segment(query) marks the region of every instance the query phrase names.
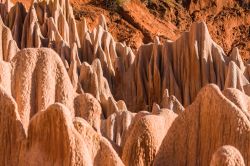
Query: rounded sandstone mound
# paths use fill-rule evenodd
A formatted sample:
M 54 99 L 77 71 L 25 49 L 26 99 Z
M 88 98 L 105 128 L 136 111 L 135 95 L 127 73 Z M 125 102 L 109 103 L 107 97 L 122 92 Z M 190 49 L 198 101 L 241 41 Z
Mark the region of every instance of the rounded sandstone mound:
M 235 148 L 231 146 L 228 145 L 220 147 L 215 153 L 214 153 L 211 161 L 210 166 L 245 166 L 243 158 L 239 151 Z
M 26 129 L 30 118 L 40 111 L 47 108 L 48 106 L 57 102 L 64 104 L 72 111 L 72 115 L 74 115 L 73 106 L 73 99 L 75 94 L 70 80 L 66 70 L 60 58 L 56 52 L 51 49 L 47 48 L 41 48 L 37 49 L 33 48 L 27 48 L 29 49 L 24 49 L 18 52 L 12 60 L 11 63 L 12 69 L 11 88 L 12 94 L 16 101 L 18 106 L 18 110 L 22 121 Z
M 180 115 L 176 119 L 173 123 L 162 143 L 160 149 L 155 158 L 154 165 L 199 165 L 204 166 L 209 164 L 212 158 L 213 152 L 221 146 L 228 144 L 237 148 L 241 153 L 245 161 L 248 162 L 250 157 L 250 151 L 248 145 L 250 141 L 250 127 L 249 114 L 242 110 L 223 95 L 217 86 L 213 85 L 208 85 L 201 90 L 193 103 Z
M 28 137 L 26 143 L 21 152 L 22 156 L 20 158 L 20 165 L 61 165 L 65 166 L 70 165 L 90 165 L 91 163 L 90 157 L 86 146 L 82 140 L 80 135 L 74 127 L 72 117 L 69 110 L 63 105 L 59 103 L 57 103 L 48 107 L 48 109 L 44 111 L 37 113 L 31 120 L 28 131 Z
M 173 112 L 169 110 L 164 110 L 162 111 L 166 113 L 163 113 L 159 115 L 146 115 L 142 117 L 136 119 L 136 121 L 131 126 L 126 134 L 127 136 L 124 145 L 122 155 L 122 161 L 123 159 L 125 165 L 127 166 L 132 165 L 152 165 L 153 161 L 158 150 L 165 135 L 175 119 L 177 115 Z

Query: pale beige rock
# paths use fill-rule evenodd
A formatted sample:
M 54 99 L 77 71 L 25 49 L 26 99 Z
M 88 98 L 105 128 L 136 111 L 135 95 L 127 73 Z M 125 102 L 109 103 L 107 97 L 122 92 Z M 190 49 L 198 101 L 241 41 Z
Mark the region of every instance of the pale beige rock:
M 163 94 L 165 89 L 168 89 L 169 96 L 173 96 L 185 107 L 192 103 L 200 89 L 204 86 L 210 83 L 215 83 L 223 90 L 224 88 L 233 87 L 244 91 L 243 87 L 250 83 L 243 74 L 245 69 L 244 64 L 236 48 L 235 48 L 230 57 L 226 56 L 221 47 L 216 44 L 211 38 L 204 22 L 194 23 L 189 32 L 185 32 L 180 38 L 173 42 L 171 41 L 167 41 L 162 44 L 159 42 L 142 45 L 139 49 L 138 54 L 130 68 L 123 76 L 121 95 L 127 105 L 129 110 L 143 110 L 141 109 L 151 110 L 153 103 L 161 103 Z
M 139 111 L 138 113 L 134 113 L 130 114 L 132 115 L 130 119 L 127 120 L 130 120 L 125 123 L 129 124 L 128 129 L 127 127 L 127 131 L 134 128 L 134 127 L 141 118 L 147 115 L 151 115 L 151 113 L 147 111 Z M 130 135 L 131 132 L 125 132 L 123 136 L 122 135 L 121 147 L 124 147 L 125 142 Z
M 241 154 L 240 153 L 237 149 L 229 145 L 225 145 L 225 146 L 220 147 L 213 155 L 212 159 L 210 163 L 210 166 L 245 166 L 245 164 Z
M 160 106 L 158 104 L 154 103 L 152 107 L 152 111 L 151 109 L 152 114 L 159 114 L 161 110 L 160 111 Z
M 0 152 L 0 165 L 5 166 L 13 166 L 18 165 L 19 161 L 18 160 L 20 154 L 20 150 L 22 142 L 22 141 L 26 139 L 25 131 L 24 130 L 20 117 L 18 113 L 17 105 L 14 99 L 6 92 L 2 86 L 0 86 L 0 141 L 0 147 L 1 145 Z
M 57 103 L 48 107 L 48 109 L 44 111 L 37 113 L 31 120 L 29 126 L 27 142 L 26 143 L 22 150 L 22 156 L 20 159 L 20 165 L 45 165 L 43 166 L 52 165 L 64 166 L 71 165 L 92 165 L 91 157 L 87 148 L 81 136 L 74 127 L 71 115 L 69 110 L 62 104 Z
M 80 69 L 81 62 L 80 62 L 77 49 L 76 43 L 74 43 L 73 47 L 71 49 L 71 59 L 70 66 L 68 72 L 70 78 L 73 86 L 75 90 L 78 88 L 78 72 Z
M 84 91 L 84 92 L 91 93 L 96 98 L 100 101 L 103 111 L 103 113 L 106 118 L 113 113 L 118 111 L 118 108 L 109 87 L 109 85 L 105 77 L 103 77 L 103 73 L 101 65 L 99 59 L 97 59 L 93 61 L 92 65 L 90 65 L 86 62 L 82 63 L 80 71 L 79 81 Z
M 106 119 L 102 120 L 101 131 L 103 136 L 104 136 L 119 146 L 123 146 L 121 145 L 124 144 L 125 136 L 131 123 L 132 122 L 135 115 L 132 113 L 126 110 L 125 111 L 117 112 L 112 114 Z
M 161 102 L 161 106 L 162 108 L 166 108 L 173 111 L 178 114 L 182 113 L 184 111 L 184 107 L 182 105 L 175 96 L 171 95 L 173 96 L 169 96 L 167 88 L 163 93 L 162 101 Z
M 76 116 L 85 119 L 99 134 L 100 132 L 101 124 L 101 120 L 104 118 L 102 113 L 102 109 L 99 103 L 96 98 L 94 98 L 91 94 L 85 93 L 76 97 L 74 101 L 75 113 Z
M 42 36 L 38 21 L 38 17 L 36 12 L 34 4 L 30 7 L 29 11 L 26 16 L 24 21 L 22 35 L 21 44 L 21 48 L 37 47 L 41 47 L 42 45 L 42 44 L 41 40 Z
M 241 153 L 246 163 L 249 163 L 250 153 L 248 146 L 246 146 L 250 140 L 250 129 L 249 114 L 239 108 L 222 94 L 218 87 L 214 85 L 208 85 L 201 90 L 193 103 L 180 115 L 176 119 L 169 130 L 163 141 L 154 161 L 154 165 L 186 165 L 188 162 L 188 165 L 208 165 L 212 158 L 213 153 L 221 146 L 226 145 L 231 145 L 237 148 Z
M 237 47 L 235 47 L 232 51 L 231 55 L 230 56 L 231 60 L 234 61 L 241 71 L 244 71 L 245 70 L 245 66 L 243 61 L 239 53 L 239 51 Z
M 12 68 L 12 81 L 11 85 L 12 89 L 12 94 L 16 101 L 18 106 L 18 110 L 23 124 L 26 129 L 28 125 L 30 118 L 36 114 L 36 113 L 45 109 L 50 105 L 56 102 L 60 102 L 69 108 L 74 116 L 73 101 L 75 95 L 73 88 L 66 70 L 60 58 L 53 50 L 46 48 L 42 48 L 40 49 L 24 49 L 18 53 L 11 61 Z
M 98 24 L 106 31 L 108 31 L 108 26 L 107 28 L 106 20 L 104 16 L 105 15 L 100 15 L 99 19 L 99 23 Z
M 11 94 L 11 74 L 12 68 L 10 63 L 9 62 L 1 61 L 0 62 L 0 84 L 3 88 L 4 87 L 5 92 L 7 92 L 10 96 Z
M 93 162 L 93 165 L 115 166 L 124 165 L 115 150 L 113 149 L 111 144 L 106 139 L 96 132 L 91 127 L 86 121 L 80 118 L 75 118 L 74 123 L 75 126 L 78 131 L 81 135 L 86 144 L 87 147 L 89 151 L 89 155 L 90 155 Z
M 223 95 L 232 102 L 240 109 L 246 112 L 250 112 L 250 97 L 247 95 L 246 95 L 239 90 L 238 89 L 230 88 L 228 89 L 226 89 L 222 91 Z
M 128 136 L 125 141 L 123 148 L 122 155 L 122 159 L 125 165 L 152 165 L 154 160 L 154 158 L 159 148 L 164 137 L 168 131 L 168 130 L 177 116 L 176 114 L 169 110 L 163 110 L 167 112 L 163 115 L 146 115 L 142 117 L 137 121 L 134 123 L 133 128 L 129 128 L 127 134 Z
M 225 88 L 236 88 L 244 92 L 244 86 L 248 84 L 249 84 L 249 82 L 243 74 L 243 71 L 232 61 L 231 61 L 228 66 L 227 74 L 225 82 Z
M 160 103 L 162 99 L 164 89 L 169 89 L 169 95 L 174 96 L 182 105 L 187 106 L 194 100 L 200 88 L 209 83 L 215 83 L 222 89 L 224 89 L 228 65 L 230 61 L 235 62 L 239 69 L 243 71 L 245 67 L 237 48 L 233 49 L 230 57 L 226 57 L 223 51 L 211 38 L 204 22 L 196 23 L 191 27 L 190 31 L 183 34 L 178 40 L 173 42 L 169 41 L 161 44 L 156 37 L 154 44 L 142 45 L 138 52 L 136 59 L 130 48 L 122 44 L 115 41 L 108 31 L 107 25 L 103 15 L 100 16 L 98 26 L 91 32 L 89 31 L 85 21 L 78 23 L 75 22 L 72 8 L 68 0 L 64 1 L 35 1 L 29 11 L 25 18 L 22 35 L 15 28 L 22 25 L 21 21 L 14 21 L 23 15 L 22 7 L 17 7 L 13 8 L 12 12 L 7 13 L 12 21 L 10 26 L 15 39 L 22 37 L 23 47 L 39 47 L 43 46 L 53 48 L 61 57 L 66 69 L 70 69 L 70 75 L 74 90 L 78 88 L 77 78 L 74 59 L 76 59 L 79 69 L 79 62 L 86 61 L 91 64 L 97 57 L 100 61 L 103 75 L 106 79 L 113 96 L 117 99 L 123 99 L 131 111 L 145 110 L 151 110 L 153 102 Z M 226 87 L 235 86 L 228 81 Z M 73 51 L 75 58 L 70 58 Z M 244 77 L 236 76 L 241 78 L 245 82 Z M 186 75 L 182 74 L 185 69 Z M 114 103 L 111 97 L 110 101 Z M 198 71 L 195 73 L 191 72 Z
M 0 60 L 9 61 L 10 61 L 19 50 L 16 44 L 15 39 L 14 41 L 11 32 L 9 28 L 5 26 L 1 18 L 0 19 Z

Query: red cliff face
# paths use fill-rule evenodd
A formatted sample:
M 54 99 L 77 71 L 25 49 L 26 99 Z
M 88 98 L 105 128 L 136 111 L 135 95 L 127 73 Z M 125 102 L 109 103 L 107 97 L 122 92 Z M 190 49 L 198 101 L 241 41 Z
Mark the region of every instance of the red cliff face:
M 162 41 L 169 39 L 172 40 L 176 40 L 182 33 L 190 28 L 193 22 L 202 21 L 206 22 L 209 31 L 214 40 L 223 48 L 226 53 L 230 53 L 234 47 L 238 47 L 241 55 L 244 59 L 249 59 L 250 53 L 249 49 L 250 45 L 249 27 L 250 23 L 250 5 L 248 0 L 218 0 L 214 1 L 204 0 L 156 0 L 152 1 L 148 0 L 96 0 L 81 0 L 83 1 L 70 0 L 72 5 L 75 17 L 78 20 L 86 19 L 91 30 L 98 24 L 97 19 L 101 13 L 106 16 L 109 27 L 109 30 L 115 39 L 121 42 L 126 42 L 131 48 L 135 49 L 139 48 L 142 43 L 147 43 L 152 42 L 155 36 L 159 36 Z M 22 1 L 27 10 L 33 1 Z
M 137 24 L 143 31 L 144 38 L 152 38 L 153 42 L 146 44 L 141 44 L 136 51 L 126 44 L 118 41 L 110 32 L 112 28 L 109 17 L 98 15 L 97 25 L 90 28 L 85 19 L 76 21 L 71 4 L 68 0 L 55 1 L 33 1 L 27 11 L 21 2 L 13 5 L 8 1 L 1 4 L 0 41 L 0 165 L 6 166 L 13 165 L 66 165 L 172 165 L 250 165 L 250 113 L 250 82 L 250 68 L 248 62 L 243 60 L 240 50 L 236 47 L 228 54 L 211 38 L 206 22 L 197 22 L 192 24 L 189 31 L 182 33 L 179 38 L 174 36 L 178 28 L 170 22 L 160 20 L 153 16 L 150 5 L 146 7 L 138 2 L 124 2 L 122 11 L 126 13 L 125 17 L 135 22 L 143 19 L 141 11 L 150 9 L 145 15 L 145 20 L 141 24 Z M 184 7 L 190 9 L 201 10 L 218 2 L 196 3 L 192 2 Z M 219 13 L 234 2 L 218 4 L 218 10 L 213 11 Z M 164 35 L 173 35 L 174 40 L 161 41 Z M 133 3 L 136 10 L 129 10 Z M 155 18 L 155 25 L 149 20 Z

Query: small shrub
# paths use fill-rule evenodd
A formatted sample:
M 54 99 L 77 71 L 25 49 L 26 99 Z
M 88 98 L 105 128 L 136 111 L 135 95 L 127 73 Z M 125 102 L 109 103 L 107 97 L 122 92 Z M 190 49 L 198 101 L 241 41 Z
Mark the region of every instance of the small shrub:
M 116 10 L 126 2 L 130 1 L 128 0 L 105 0 L 105 6 L 108 8 L 112 10 Z

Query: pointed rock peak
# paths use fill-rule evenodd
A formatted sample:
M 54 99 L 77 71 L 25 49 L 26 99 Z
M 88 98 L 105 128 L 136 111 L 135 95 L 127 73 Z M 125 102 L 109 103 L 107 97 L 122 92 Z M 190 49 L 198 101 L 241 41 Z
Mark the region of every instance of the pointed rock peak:
M 160 112 L 160 106 L 158 104 L 154 103 L 153 104 L 152 111 L 150 111 L 154 114 L 159 114 Z
M 245 67 L 244 63 L 239 53 L 239 51 L 237 47 L 233 48 L 233 49 L 230 56 L 232 61 L 234 61 L 241 70 L 244 71 Z
M 87 32 L 88 31 L 88 27 L 85 17 L 82 21 L 83 28 L 84 32 Z
M 201 22 L 196 22 L 192 24 L 190 29 L 190 33 L 195 34 L 201 36 L 203 36 L 211 38 L 211 37 L 210 35 L 206 24 L 205 21 L 199 21 Z
M 155 36 L 154 41 L 155 44 L 159 45 L 160 44 L 160 40 L 158 36 Z
M 169 97 L 169 93 L 168 89 L 165 89 L 163 93 L 163 98 L 165 98 Z
M 104 30 L 108 31 L 107 23 L 106 22 L 105 16 L 101 14 L 99 18 L 99 22 L 98 25 L 100 25 Z
M 237 69 L 238 69 L 238 67 L 234 61 L 230 61 L 228 67 L 229 72 L 230 70 L 233 71 Z
M 236 56 L 237 55 L 238 56 L 239 55 L 239 51 L 237 47 L 234 47 L 232 51 L 231 56 Z
M 7 11 L 8 13 L 13 6 L 14 6 L 12 2 L 10 0 L 6 0 L 5 3 L 5 7 Z
M 230 61 L 228 67 L 227 74 L 225 82 L 225 84 L 224 88 L 236 88 L 244 92 L 243 86 L 249 84 L 249 82 L 243 74 L 243 73 L 240 69 L 236 64 L 234 61 Z
M 118 109 L 119 109 L 120 112 L 125 111 L 127 111 L 127 108 L 125 102 L 123 100 L 119 100 L 116 104 Z
M 35 10 L 34 4 L 33 3 L 29 10 L 28 14 L 29 16 L 30 22 L 39 20 L 37 18 L 36 8 Z M 25 21 L 27 18 L 26 16 Z M 30 25 L 29 24 L 29 26 L 30 26 Z
M 63 17 L 66 21 L 66 19 L 64 15 L 62 10 L 64 9 L 60 8 L 58 10 L 57 8 L 59 15 L 59 17 Z
M 94 68 L 96 72 L 101 74 L 102 72 L 102 68 L 100 60 L 97 58 L 92 62 L 93 70 Z
M 38 3 L 38 0 L 33 0 L 31 3 L 30 10 L 33 6 L 34 8 L 34 4 Z

